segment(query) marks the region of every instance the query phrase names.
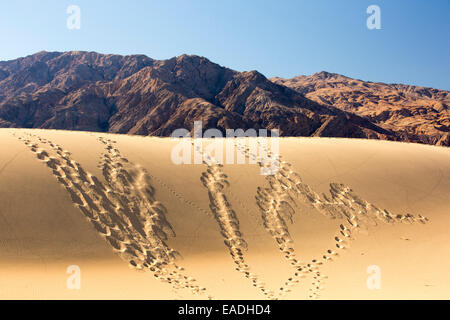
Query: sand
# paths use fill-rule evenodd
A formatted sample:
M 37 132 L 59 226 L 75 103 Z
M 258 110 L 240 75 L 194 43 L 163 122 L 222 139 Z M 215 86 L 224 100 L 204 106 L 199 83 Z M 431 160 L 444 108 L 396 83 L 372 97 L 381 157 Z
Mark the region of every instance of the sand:
M 412 299 L 450 299 L 450 232 L 450 148 L 384 141 L 330 138 L 280 138 L 281 165 L 277 175 L 262 176 L 259 164 L 173 164 L 170 153 L 178 142 L 171 139 L 70 131 L 15 129 L 0 129 L 0 299 Z M 75 279 L 68 269 L 80 271 L 80 277 Z M 242 152 L 249 159 L 255 155 L 244 148 Z

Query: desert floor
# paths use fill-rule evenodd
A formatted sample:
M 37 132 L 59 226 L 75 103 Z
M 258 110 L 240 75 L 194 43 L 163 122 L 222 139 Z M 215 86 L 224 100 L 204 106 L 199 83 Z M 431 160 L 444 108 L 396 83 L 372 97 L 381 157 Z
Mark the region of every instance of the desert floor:
M 48 130 L 0 129 L 0 299 L 322 299 L 450 299 L 450 148 L 384 141 L 329 138 L 280 138 L 281 166 L 275 175 L 261 175 L 260 165 L 247 163 L 254 154 L 246 152 L 246 164 L 174 164 L 170 154 L 178 143 L 175 139 Z

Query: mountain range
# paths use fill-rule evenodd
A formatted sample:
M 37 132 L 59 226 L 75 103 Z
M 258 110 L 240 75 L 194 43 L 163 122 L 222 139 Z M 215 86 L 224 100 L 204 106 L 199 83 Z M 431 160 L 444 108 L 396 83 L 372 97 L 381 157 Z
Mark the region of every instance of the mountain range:
M 0 62 L 0 127 L 63 129 L 159 136 L 170 136 L 175 129 L 184 128 L 192 130 L 194 120 L 202 120 L 204 129 L 217 128 L 223 131 L 228 128 L 255 128 L 280 129 L 280 136 L 307 136 L 364 138 L 414 142 L 445 146 L 450 146 L 449 91 L 414 86 L 366 82 L 331 73 L 322 72 L 309 76 L 300 76 L 290 79 L 275 78 L 269 79 L 257 71 L 238 72 L 214 63 L 203 57 L 192 55 L 183 55 L 165 60 L 155 60 L 143 55 L 124 56 L 91 52 L 47 52 L 43 51 L 23 58 Z
M 328 106 L 333 106 L 345 111 L 358 115 L 387 130 L 394 132 L 399 136 L 401 140 L 449 146 L 450 116 L 449 110 L 450 102 L 450 96 L 448 91 L 401 84 L 387 84 L 361 81 L 337 74 L 325 72 L 320 72 L 310 76 L 298 76 L 291 79 L 273 78 L 272 81 L 279 84 L 285 85 L 301 93 L 309 99 Z

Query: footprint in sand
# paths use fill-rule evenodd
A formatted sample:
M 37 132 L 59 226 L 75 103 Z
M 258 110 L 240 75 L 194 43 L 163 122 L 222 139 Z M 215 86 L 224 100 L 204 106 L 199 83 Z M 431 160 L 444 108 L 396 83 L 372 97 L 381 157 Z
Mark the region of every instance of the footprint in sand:
M 149 270 L 153 273 L 154 277 L 170 284 L 176 289 L 188 289 L 195 294 L 206 294 L 206 289 L 198 285 L 195 279 L 185 274 L 184 269 L 176 264 L 176 258 L 180 255 L 168 246 L 165 241 L 170 237 L 175 237 L 175 232 L 167 219 L 165 207 L 154 198 L 154 191 L 149 176 L 145 169 L 133 164 L 122 155 L 112 140 L 102 138 L 98 139 L 106 147 L 100 163 L 105 183 L 100 182 L 98 178 L 84 170 L 82 166 L 71 158 L 71 154 L 56 144 L 33 134 L 25 133 L 23 137 L 19 137 L 39 159 L 49 167 L 57 180 L 68 192 L 73 202 L 92 224 L 95 229 L 130 266 L 139 270 Z
M 335 260 L 355 239 L 355 235 L 359 230 L 382 223 L 425 223 L 429 220 L 421 215 L 415 216 L 408 214 L 392 214 L 388 210 L 379 208 L 356 195 L 348 186 L 331 182 L 328 195 L 319 195 L 312 188 L 302 181 L 301 176 L 292 170 L 292 165 L 278 158 L 279 170 L 274 175 L 266 176 L 266 186 L 257 187 L 255 198 L 260 217 L 266 230 L 274 240 L 283 256 L 293 269 L 293 274 L 287 277 L 278 290 L 269 289 L 257 274 L 253 273 L 246 260 L 247 244 L 241 230 L 238 215 L 233 209 L 228 199 L 232 193 L 228 178 L 221 165 L 215 163 L 211 156 L 206 155 L 204 164 L 206 168 L 199 180 L 207 190 L 210 202 L 210 213 L 198 206 L 195 202 L 187 200 L 163 181 L 158 180 L 144 169 L 131 163 L 118 149 L 115 141 L 102 137 L 97 140 L 105 146 L 99 166 L 102 172 L 104 183 L 88 172 L 74 160 L 69 152 L 53 142 L 26 132 L 20 139 L 50 169 L 57 180 L 67 191 L 73 202 L 92 224 L 95 229 L 130 266 L 139 270 L 150 270 L 154 277 L 170 284 L 176 289 L 188 289 L 195 294 L 206 294 L 206 289 L 198 285 L 196 280 L 186 274 L 184 269 L 175 262 L 179 254 L 166 244 L 167 239 L 177 235 L 167 219 L 167 210 L 156 198 L 151 179 L 158 182 L 180 200 L 205 214 L 213 216 L 217 223 L 225 245 L 238 271 L 269 299 L 277 299 L 286 295 L 305 278 L 312 277 L 308 298 L 319 299 L 326 277 L 321 271 L 322 264 Z M 328 218 L 342 220 L 333 238 L 334 248 L 329 248 L 310 261 L 303 261 L 297 256 L 294 241 L 289 234 L 289 227 L 296 213 L 297 202 L 302 202 Z M 249 159 L 258 163 L 262 167 L 266 165 L 248 148 L 237 145 L 237 149 Z M 270 150 L 265 146 L 265 151 L 270 157 Z
M 320 196 L 309 186 L 302 182 L 300 175 L 292 170 L 292 165 L 284 161 L 278 155 L 278 172 L 270 176 L 266 176 L 268 187 L 257 187 L 256 201 L 264 223 L 264 227 L 278 245 L 280 251 L 285 258 L 296 271 L 284 284 L 279 290 L 278 298 L 289 292 L 291 287 L 299 283 L 298 279 L 310 275 L 314 275 L 309 297 L 313 299 L 318 298 L 323 287 L 323 282 L 326 277 L 320 273 L 320 267 L 325 262 L 331 262 L 339 255 L 338 251 L 345 250 L 349 245 L 349 241 L 355 240 L 351 234 L 362 228 L 383 223 L 405 222 L 410 223 L 426 223 L 428 219 L 420 215 L 416 217 L 410 214 L 402 215 L 394 215 L 385 209 L 381 210 L 374 205 L 360 198 L 349 187 L 336 183 L 330 183 L 330 196 L 324 195 Z M 288 224 L 293 222 L 293 215 L 295 214 L 296 200 L 304 203 L 314 208 L 320 213 L 332 219 L 339 219 L 343 220 L 334 239 L 336 250 L 328 249 L 321 259 L 313 259 L 308 263 L 301 263 L 295 254 L 294 244 L 289 234 Z M 258 155 L 235 140 L 235 148 L 250 160 L 258 163 L 260 167 L 264 166 L 263 161 L 258 159 Z M 272 155 L 267 143 L 259 146 L 269 158 L 275 159 Z

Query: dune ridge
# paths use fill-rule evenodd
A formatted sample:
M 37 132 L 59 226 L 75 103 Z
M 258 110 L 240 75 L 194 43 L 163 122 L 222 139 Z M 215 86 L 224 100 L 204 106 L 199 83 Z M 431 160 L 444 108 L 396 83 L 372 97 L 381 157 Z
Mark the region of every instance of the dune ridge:
M 279 289 L 277 293 L 265 287 L 265 283 L 259 280 L 259 276 L 251 272 L 243 253 L 249 248 L 239 227 L 239 217 L 228 202 L 225 189 L 230 186 L 226 175 L 213 157 L 197 147 L 196 151 L 201 153 L 207 168 L 200 178 L 203 186 L 207 188 L 210 201 L 210 209 L 219 226 L 221 234 L 238 271 L 251 281 L 253 286 L 259 289 L 269 299 L 280 298 L 299 282 L 297 278 L 306 277 L 309 273 L 314 276 L 309 298 L 314 299 L 318 298 L 326 277 L 320 271 L 321 265 L 339 255 L 337 251 L 344 250 L 349 244 L 353 232 L 377 221 L 386 223 L 405 222 L 418 222 L 425 223 L 428 219 L 419 214 L 417 218 L 410 214 L 402 215 L 392 215 L 387 209 L 381 209 L 357 196 L 349 187 L 335 183 L 330 184 L 330 198 L 325 194 L 321 197 L 302 181 L 300 175 L 291 169 L 291 164 L 277 158 L 279 169 L 275 175 L 266 175 L 267 188 L 258 187 L 255 198 L 266 230 L 274 239 L 283 255 L 296 271 Z M 48 166 L 58 181 L 68 191 L 73 202 L 91 222 L 95 228 L 124 260 L 137 269 L 148 269 L 153 273 L 154 277 L 173 285 L 175 289 L 191 289 L 194 294 L 199 294 L 207 289 L 196 284 L 196 280 L 184 274 L 184 269 L 175 263 L 176 257 L 180 255 L 165 243 L 169 236 L 176 237 L 175 231 L 165 217 L 166 208 L 156 200 L 147 170 L 133 164 L 120 153 L 113 140 L 101 137 L 97 140 L 106 147 L 99 164 L 107 184 L 102 184 L 99 179 L 84 170 L 81 164 L 71 159 L 70 152 L 49 140 L 29 133 L 17 138 L 23 141 L 36 156 Z M 337 250 L 328 249 L 322 258 L 303 263 L 298 260 L 288 226 L 295 212 L 295 198 L 315 208 L 320 213 L 330 218 L 343 220 L 339 233 L 345 240 L 338 236 L 334 238 Z M 256 160 L 260 167 L 267 167 L 260 158 L 247 147 L 237 143 L 236 138 L 234 142 L 237 151 L 243 152 L 246 158 Z M 272 156 L 267 144 L 258 139 L 257 144 L 267 155 Z M 48 151 L 42 146 L 49 146 Z
M 158 138 L 138 138 L 100 134 L 86 135 L 101 151 L 91 163 L 96 163 L 99 174 L 94 175 L 67 150 L 64 143 L 56 143 L 51 132 L 19 129 L 6 132 L 25 146 L 40 162 L 44 164 L 61 187 L 66 190 L 71 202 L 117 255 L 136 271 L 147 271 L 157 280 L 171 287 L 177 297 L 185 295 L 213 299 L 222 295 L 213 284 L 214 270 L 207 279 L 196 268 L 196 261 L 181 243 L 187 232 L 179 228 L 183 223 L 173 204 L 167 202 L 167 195 L 179 200 L 178 206 L 186 210 L 186 220 L 194 212 L 208 222 L 208 232 L 221 241 L 222 249 L 216 247 L 214 255 L 227 252 L 218 273 L 233 265 L 235 275 L 245 280 L 246 286 L 255 289 L 253 297 L 261 295 L 268 300 L 299 297 L 299 289 L 307 291 L 305 298 L 319 299 L 327 292 L 330 280 L 335 281 L 336 274 L 327 266 L 334 261 L 342 261 L 345 253 L 358 243 L 359 233 L 367 234 L 377 226 L 387 225 L 414 224 L 428 225 L 441 218 L 430 212 L 423 216 L 421 210 L 391 210 L 359 195 L 346 183 L 336 183 L 340 178 L 332 178 L 326 183 L 328 191 L 321 194 L 317 188 L 304 180 L 297 165 L 288 160 L 283 149 L 277 160 L 279 169 L 274 175 L 260 176 L 246 194 L 239 194 L 233 171 L 215 161 L 214 157 L 192 143 L 195 152 L 200 152 L 204 161 L 200 166 L 186 166 L 183 170 L 195 169 L 190 188 L 196 188 L 203 196 L 196 198 L 182 190 L 162 171 L 156 171 L 130 153 L 131 141 L 137 146 L 149 140 L 151 146 L 157 146 Z M 326 236 L 330 243 L 305 256 L 302 246 L 308 239 L 299 234 L 297 227 L 305 216 L 305 209 L 332 222 L 338 229 Z M 261 152 L 274 159 L 268 138 L 258 138 L 259 155 L 246 145 L 250 139 L 234 139 L 235 150 L 256 165 L 252 172 L 260 172 L 255 168 L 267 168 L 269 164 L 261 160 Z M 255 263 L 254 252 L 255 247 L 250 230 L 261 238 L 268 251 L 276 249 L 269 257 L 287 268 L 276 276 Z M 446 152 L 438 147 L 412 146 L 416 149 Z M 411 242 L 411 236 L 401 236 L 402 242 Z M 195 226 L 193 237 L 201 229 Z M 3 247 L 9 245 L 0 238 Z M 261 234 L 257 224 L 261 222 Z M 162 188 L 155 188 L 155 182 Z M 249 196 L 252 201 L 245 200 Z M 182 239 L 178 239 L 181 231 Z

